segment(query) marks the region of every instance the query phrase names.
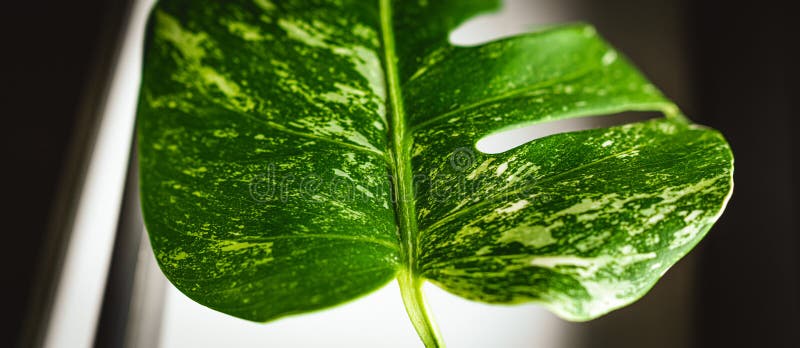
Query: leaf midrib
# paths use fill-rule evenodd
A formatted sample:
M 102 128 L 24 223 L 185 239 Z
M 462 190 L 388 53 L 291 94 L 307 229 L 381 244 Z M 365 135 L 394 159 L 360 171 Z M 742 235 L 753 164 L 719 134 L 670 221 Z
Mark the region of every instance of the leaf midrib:
M 405 117 L 405 113 L 399 75 L 397 68 L 397 59 L 395 47 L 391 5 L 391 0 L 380 0 L 381 33 L 383 40 L 385 67 L 385 73 L 390 100 L 391 120 L 389 136 L 390 145 L 389 149 L 391 178 L 394 191 L 394 204 L 396 220 L 399 226 L 399 234 L 404 265 L 411 274 L 415 273 L 415 262 L 416 256 L 415 245 L 417 226 L 414 211 L 413 197 L 412 174 L 410 166 L 409 136 Z
M 412 138 L 407 127 L 399 75 L 397 69 L 397 57 L 395 48 L 391 0 L 380 0 L 379 4 L 382 40 L 383 39 L 385 71 L 391 106 L 391 122 L 389 136 L 391 144 L 388 150 L 391 161 L 390 172 L 394 194 L 395 217 L 398 228 L 402 261 L 397 277 L 401 295 L 409 318 L 426 347 L 439 347 L 444 346 L 441 337 L 431 319 L 422 292 L 422 280 L 418 272 L 417 257 L 418 253 L 417 246 L 417 223 L 415 211 L 410 152 Z

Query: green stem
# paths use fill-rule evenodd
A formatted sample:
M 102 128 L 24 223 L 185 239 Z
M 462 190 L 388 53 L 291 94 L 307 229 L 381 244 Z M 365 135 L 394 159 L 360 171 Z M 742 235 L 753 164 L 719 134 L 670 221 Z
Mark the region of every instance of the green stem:
M 386 78 L 391 108 L 390 154 L 392 161 L 391 169 L 396 213 L 404 268 L 400 270 L 398 280 L 405 307 L 411 321 L 421 339 L 428 348 L 444 347 L 444 344 L 428 312 L 421 288 L 423 280 L 417 276 L 417 237 L 418 231 L 414 204 L 413 175 L 410 164 L 411 137 L 406 122 L 399 75 L 397 68 L 398 59 L 395 48 L 391 0 L 380 0 L 380 14 Z
M 406 310 L 413 325 L 418 334 L 427 348 L 433 348 L 444 347 L 444 343 L 429 313 L 427 304 L 424 299 L 424 295 L 422 289 L 423 280 L 407 272 L 401 272 L 398 278 L 401 294 Z

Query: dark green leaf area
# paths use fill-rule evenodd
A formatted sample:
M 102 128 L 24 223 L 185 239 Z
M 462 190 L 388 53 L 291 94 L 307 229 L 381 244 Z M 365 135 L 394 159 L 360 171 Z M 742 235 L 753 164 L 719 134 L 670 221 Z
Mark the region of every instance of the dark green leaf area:
M 401 0 L 399 1 L 391 1 L 394 26 L 394 35 L 396 43 L 396 54 L 399 58 L 398 62 L 400 79 L 404 82 L 423 65 L 429 63 L 437 58 L 436 52 L 443 49 L 448 49 L 452 46 L 449 42 L 448 34 L 460 24 L 478 14 L 497 10 L 500 6 L 501 1 L 497 0 Z
M 432 181 L 450 180 L 449 201 L 457 197 L 457 205 L 449 210 L 421 210 L 421 214 L 437 214 L 437 220 L 426 224 L 421 234 L 422 274 L 446 289 L 464 297 L 491 303 L 539 302 L 563 317 L 574 320 L 591 319 L 640 298 L 667 269 L 690 250 L 704 235 L 711 224 L 717 219 L 731 189 L 730 170 L 731 155 L 727 145 L 718 133 L 682 123 L 662 119 L 631 125 L 551 136 L 499 155 L 475 154 L 473 165 L 457 170 L 444 168 Z
M 338 7 L 320 2 L 309 10 L 306 2 L 231 1 L 225 2 L 165 1 L 158 4 L 151 18 L 142 83 L 138 125 L 143 210 L 154 251 L 164 273 L 177 288 L 204 305 L 243 318 L 260 321 L 331 306 L 370 292 L 393 278 L 399 267 L 399 245 L 387 174 L 385 92 L 380 58 L 377 50 L 376 13 L 353 5 Z
M 512 125 L 517 117 L 523 113 L 530 117 L 546 118 L 554 112 L 566 114 L 562 107 L 572 109 L 583 104 L 602 101 L 608 105 L 622 106 L 623 98 L 634 101 L 667 102 L 654 87 L 647 82 L 627 60 L 597 36 L 594 28 L 584 25 L 571 25 L 498 41 L 475 47 L 443 47 L 434 52 L 405 83 L 410 124 L 421 129 L 440 120 L 473 114 L 477 108 L 493 113 L 482 117 L 490 120 L 502 115 L 502 120 L 493 119 L 492 127 Z
M 417 63 L 403 82 L 406 109 L 413 136 L 410 151 L 415 183 L 415 204 L 418 227 L 418 267 L 423 277 L 460 296 L 490 303 L 538 302 L 569 320 L 588 320 L 635 301 L 646 293 L 663 273 L 698 242 L 721 213 L 732 189 L 732 156 L 725 140 L 715 131 L 693 125 L 619 53 L 599 38 L 592 27 L 573 24 L 472 47 L 432 46 L 427 55 L 412 60 Z M 630 111 L 658 111 L 665 118 L 618 127 L 553 135 L 498 154 L 482 154 L 475 146 L 483 137 L 522 126 L 573 118 L 615 114 Z
M 193 298 L 213 308 L 252 320 L 264 320 L 299 310 L 309 310 L 335 304 L 383 284 L 394 276 L 397 266 L 397 241 L 388 189 L 383 161 L 368 154 L 343 150 L 334 144 L 290 136 L 273 135 L 268 139 L 249 121 L 234 120 L 226 111 L 209 108 L 203 113 L 184 114 L 179 110 L 161 111 L 158 118 L 140 121 L 141 143 L 150 145 L 140 147 L 143 206 L 154 249 L 164 272 L 177 287 Z M 294 151 L 276 150 L 276 144 L 298 149 Z M 197 122 L 204 115 L 206 120 Z
M 352 5 L 339 7 L 321 4 L 310 6 L 305 2 L 234 1 L 205 3 L 199 6 L 183 1 L 168 1 L 160 3 L 153 13 L 144 74 L 145 88 L 143 92 L 153 106 L 182 109 L 191 112 L 208 105 L 216 105 L 279 132 L 343 143 L 356 149 L 382 155 L 386 145 L 385 88 L 379 53 L 376 15 L 367 9 L 359 10 Z
M 451 186 L 455 179 L 447 174 L 466 170 L 467 166 L 483 164 L 475 158 L 480 155 L 474 145 L 483 137 L 507 129 L 570 118 L 618 113 L 628 111 L 661 111 L 676 123 L 685 122 L 675 106 L 635 70 L 629 62 L 600 40 L 591 28 L 586 26 L 570 26 L 490 44 L 502 52 L 513 52 L 504 59 L 486 59 L 492 52 L 481 47 L 465 49 L 452 53 L 460 58 L 485 59 L 482 64 L 470 65 L 467 69 L 475 69 L 464 76 L 486 75 L 487 84 L 481 84 L 482 88 L 470 88 L 472 96 L 462 96 L 458 89 L 452 93 L 441 93 L 441 99 L 422 98 L 422 105 L 412 104 L 411 110 L 438 110 L 439 114 L 432 113 L 423 117 L 415 124 L 413 144 L 411 152 L 415 172 L 426 180 L 421 186 L 433 186 L 430 190 L 417 190 L 417 201 L 420 227 L 424 227 L 450 210 L 465 204 L 455 197 L 444 197 L 441 190 Z M 507 51 L 506 47 L 514 47 L 518 42 L 527 43 L 532 52 L 539 52 L 538 47 L 551 47 L 554 41 L 564 46 L 559 56 L 544 60 L 519 58 L 526 50 Z M 432 66 L 425 76 L 408 83 L 418 88 L 428 90 L 445 89 L 441 81 L 447 76 L 460 74 L 435 72 L 446 68 L 439 66 L 448 64 L 438 63 Z M 512 160 L 502 162 L 518 177 L 528 179 L 529 172 L 521 165 L 536 166 L 540 164 Z M 471 195 L 475 200 L 490 196 L 498 187 L 472 183 Z M 553 148 L 541 151 L 559 151 L 564 145 L 556 143 Z M 447 68 L 453 70 L 465 64 L 456 64 Z M 488 168 L 484 166 L 481 170 L 468 176 L 475 176 Z M 513 186 L 518 182 L 510 179 L 507 184 Z M 559 170 L 570 170 L 569 166 L 564 165 Z M 601 143 L 592 145 L 602 150 Z M 585 155 L 590 156 L 596 152 L 588 151 Z M 583 147 L 583 152 L 594 147 Z M 571 60 L 564 57 L 580 57 Z M 539 40 L 549 44 L 540 45 Z

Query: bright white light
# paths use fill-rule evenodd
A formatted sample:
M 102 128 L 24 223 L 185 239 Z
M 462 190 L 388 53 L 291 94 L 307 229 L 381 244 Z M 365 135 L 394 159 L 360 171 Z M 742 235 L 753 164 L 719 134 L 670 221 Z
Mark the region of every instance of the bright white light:
M 228 346 L 242 348 L 281 347 L 423 347 L 405 312 L 397 282 L 393 281 L 383 288 L 368 296 L 342 306 L 318 312 L 289 317 L 265 324 L 246 321 L 220 313 L 199 305 L 171 286 L 168 291 L 160 347 L 182 347 L 207 348 Z M 559 347 L 568 346 L 564 328 L 567 324 L 544 309 L 533 305 L 513 306 L 493 306 L 465 300 L 447 293 L 432 284 L 426 284 L 424 288 L 434 315 L 448 344 L 453 347 Z
M 494 133 L 479 139 L 476 143 L 476 149 L 483 153 L 492 154 L 502 153 L 527 143 L 533 140 L 554 134 L 560 133 L 565 131 L 562 126 L 564 122 L 549 122 L 511 129 Z M 574 122 L 582 122 L 579 120 L 566 120 Z
M 573 19 L 570 15 L 574 0 L 504 0 L 503 6 L 499 12 L 482 15 L 468 21 L 452 32 L 450 36 L 450 42 L 456 45 L 467 46 L 477 45 L 512 36 L 529 32 L 535 27 L 562 22 Z
M 125 31 L 125 40 L 117 62 L 110 90 L 101 117 L 101 121 L 81 193 L 65 256 L 64 264 L 57 282 L 54 304 L 44 340 L 44 347 L 90 347 L 93 343 L 112 253 L 128 164 L 135 117 L 135 109 L 138 92 L 142 47 L 147 13 L 152 4 L 152 0 L 135 1 L 131 19 Z
M 476 141 L 476 149 L 484 153 L 491 154 L 502 153 L 537 139 L 555 134 L 580 131 L 599 128 L 606 128 L 663 117 L 663 114 L 655 112 L 629 112 L 625 113 L 597 116 L 589 116 L 548 121 L 528 125 L 499 131 L 488 135 Z
M 397 283 L 393 282 L 375 293 L 345 305 L 322 311 L 289 317 L 265 324 L 246 321 L 212 310 L 196 303 L 173 287 L 169 286 L 165 307 L 160 347 L 164 348 L 179 347 L 209 348 L 222 347 L 254 348 L 271 347 L 404 347 L 422 347 L 421 341 L 417 336 L 405 312 Z

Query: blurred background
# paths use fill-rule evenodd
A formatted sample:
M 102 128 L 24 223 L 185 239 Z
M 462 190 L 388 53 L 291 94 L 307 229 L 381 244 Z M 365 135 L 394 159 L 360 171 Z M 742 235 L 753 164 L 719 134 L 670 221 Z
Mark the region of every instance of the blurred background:
M 1 346 L 47 347 L 326 346 L 364 345 L 419 346 L 393 284 L 359 301 L 329 311 L 263 325 L 233 319 L 193 303 L 170 286 L 159 272 L 143 236 L 135 185 L 130 169 L 135 161 L 131 146 L 143 26 L 151 0 L 87 0 L 71 2 L 44 0 L 17 4 L 2 11 L 3 106 L 2 167 L 4 239 L 0 262 L 3 268 Z M 736 158 L 735 192 L 726 212 L 698 248 L 666 274 L 649 294 L 635 304 L 588 323 L 567 323 L 534 306 L 492 307 L 459 300 L 433 287 L 426 287 L 435 314 L 450 347 L 512 346 L 517 347 L 797 347 L 800 343 L 800 240 L 798 224 L 798 124 L 800 100 L 797 41 L 793 12 L 785 1 L 764 0 L 743 5 L 719 1 L 661 0 L 506 0 L 503 12 L 471 20 L 451 35 L 452 42 L 475 43 L 553 23 L 580 20 L 594 24 L 600 33 L 627 56 L 695 121 L 720 130 L 729 140 Z

